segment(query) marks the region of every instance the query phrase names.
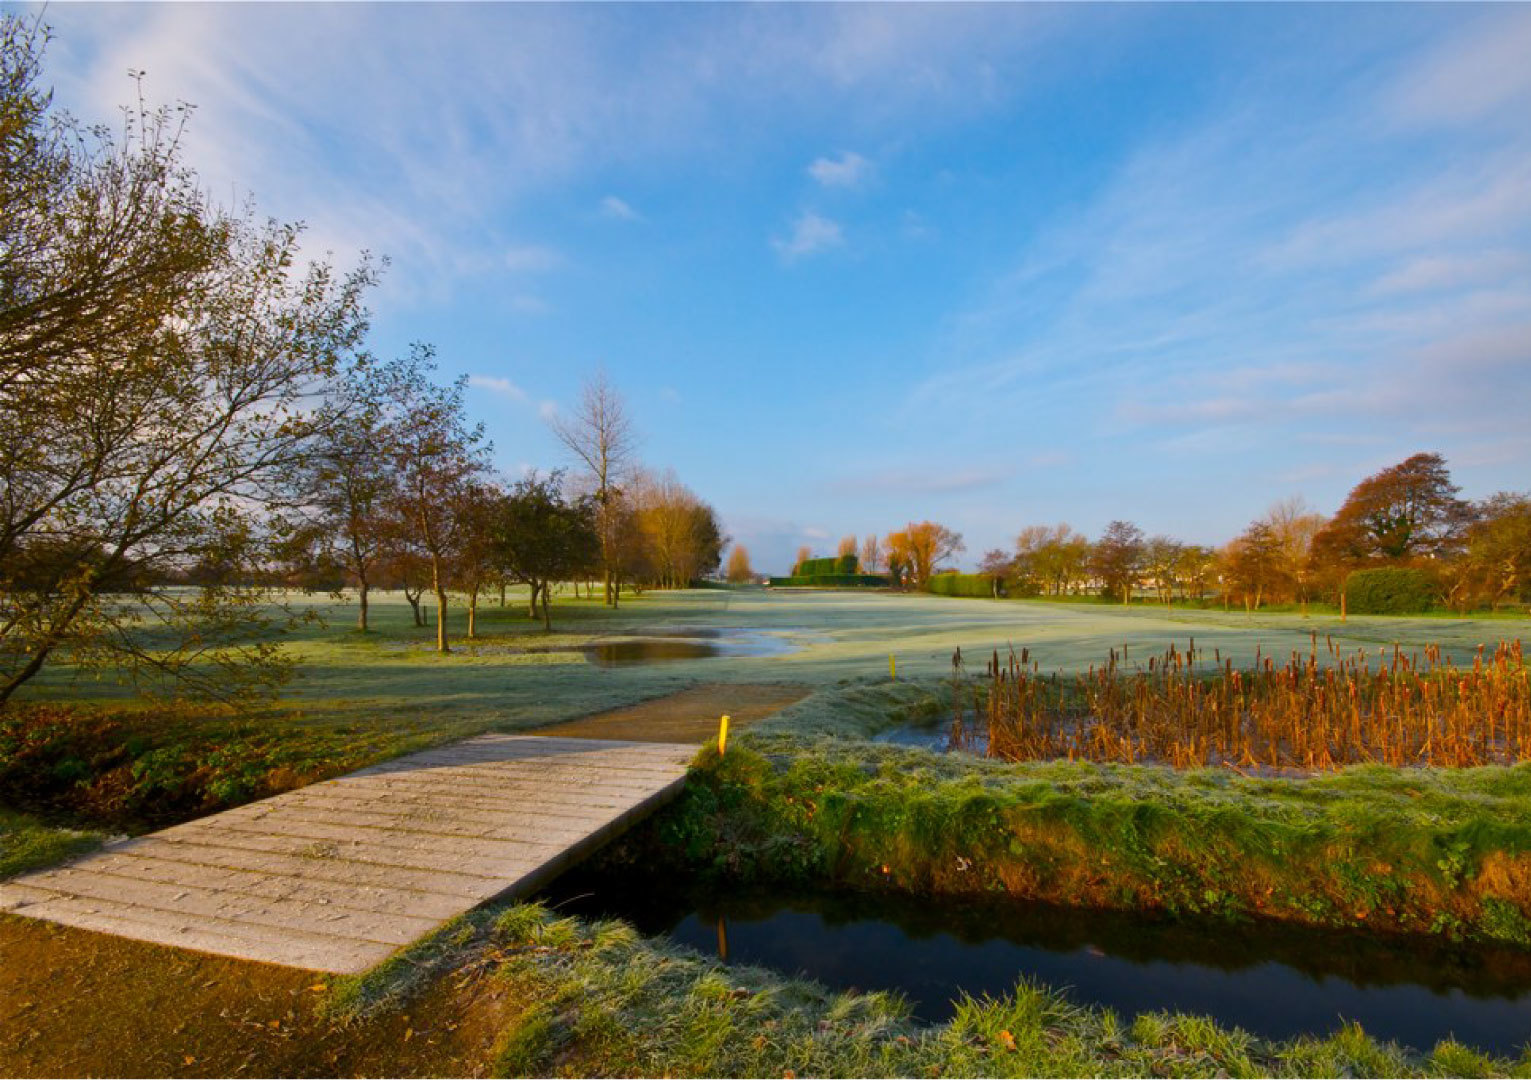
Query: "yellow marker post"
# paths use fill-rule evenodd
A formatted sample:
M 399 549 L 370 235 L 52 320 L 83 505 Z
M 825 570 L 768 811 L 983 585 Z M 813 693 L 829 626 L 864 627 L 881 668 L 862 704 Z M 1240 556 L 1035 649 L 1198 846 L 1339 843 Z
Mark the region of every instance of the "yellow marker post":
M 890 679 L 896 680 L 896 663 L 894 655 L 890 653 L 889 657 L 890 675 Z
M 727 714 L 721 717 L 718 741 L 718 746 L 720 757 L 725 753 L 730 719 Z

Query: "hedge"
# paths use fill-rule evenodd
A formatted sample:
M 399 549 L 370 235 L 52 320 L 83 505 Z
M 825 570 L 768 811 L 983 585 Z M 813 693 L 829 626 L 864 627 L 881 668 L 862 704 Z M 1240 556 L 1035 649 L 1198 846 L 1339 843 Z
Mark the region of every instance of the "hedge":
M 892 583 L 887 576 L 870 574 L 841 574 L 827 573 L 810 575 L 804 574 L 769 578 L 768 584 L 772 587 L 886 587 Z
M 976 574 L 942 573 L 933 575 L 927 583 L 927 589 L 933 594 L 958 597 L 979 597 L 987 598 L 995 596 L 993 580 L 990 576 Z
M 1428 611 L 1437 600 L 1438 591 L 1432 576 L 1423 570 L 1393 567 L 1355 571 L 1347 579 L 1343 587 L 1348 611 L 1359 614 L 1409 614 Z

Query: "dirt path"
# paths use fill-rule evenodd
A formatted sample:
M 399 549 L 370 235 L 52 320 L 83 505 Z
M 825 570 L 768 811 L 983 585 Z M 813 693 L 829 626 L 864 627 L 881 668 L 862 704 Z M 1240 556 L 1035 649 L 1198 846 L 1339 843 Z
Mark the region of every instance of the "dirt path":
M 679 693 L 536 730 L 528 734 L 678 743 L 702 743 L 716 736 L 721 715 L 730 715 L 732 728 L 738 729 L 763 719 L 813 693 L 812 688 L 800 685 L 715 683 L 698 686 Z
M 321 1015 L 322 983 L 314 973 L 226 959 L 0 915 L 0 1076 L 218 1076 L 483 1075 L 492 1064 L 494 1040 L 518 1010 L 501 986 L 486 978 L 442 978 L 404 1011 L 342 1026 Z

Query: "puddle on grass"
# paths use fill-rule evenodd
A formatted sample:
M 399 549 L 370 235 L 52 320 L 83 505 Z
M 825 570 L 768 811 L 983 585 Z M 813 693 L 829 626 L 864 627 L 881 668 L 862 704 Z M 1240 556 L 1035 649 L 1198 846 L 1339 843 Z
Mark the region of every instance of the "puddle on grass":
M 799 646 L 780 634 L 758 630 L 705 628 L 647 630 L 612 641 L 562 645 L 512 644 L 507 641 L 490 639 L 454 642 L 453 649 L 470 656 L 581 654 L 591 663 L 604 667 L 711 658 L 747 658 L 783 656 L 798 651 Z M 430 650 L 431 643 L 410 643 L 386 646 L 395 650 Z
M 1457 946 L 1431 939 L 1389 938 L 1263 923 L 1156 921 L 1133 915 L 1014 902 L 978 903 L 864 895 L 710 891 L 667 880 L 639 881 L 578 871 L 556 882 L 543 900 L 570 914 L 622 918 L 647 935 L 663 935 L 734 964 L 764 966 L 791 975 L 804 975 L 834 989 L 887 990 L 901 992 L 921 1020 L 949 1020 L 957 996 L 1007 995 L 1023 977 L 1063 990 L 1076 1002 L 1109 1007 L 1125 1018 L 1157 1009 L 1202 1014 L 1270 1039 L 1332 1034 L 1343 1022 L 1357 1021 L 1373 1036 L 1424 1051 L 1448 1036 L 1492 1053 L 1516 1056 L 1531 1037 L 1531 951 Z

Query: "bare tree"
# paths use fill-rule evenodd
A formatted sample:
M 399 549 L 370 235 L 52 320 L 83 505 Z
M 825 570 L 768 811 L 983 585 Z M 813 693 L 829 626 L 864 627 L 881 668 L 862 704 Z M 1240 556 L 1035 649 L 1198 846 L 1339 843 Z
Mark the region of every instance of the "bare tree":
M 860 556 L 860 564 L 863 573 L 872 574 L 878 573 L 882 567 L 884 558 L 881 539 L 875 533 L 866 537 L 862 544 Z
M 610 385 L 603 372 L 597 372 L 583 387 L 579 404 L 571 417 L 554 417 L 551 424 L 554 434 L 572 456 L 582 463 L 589 474 L 596 503 L 606 605 L 617 607 L 619 587 L 615 587 L 619 553 L 617 549 L 619 518 L 618 500 L 621 484 L 631 466 L 637 443 L 636 435 L 620 394 Z

